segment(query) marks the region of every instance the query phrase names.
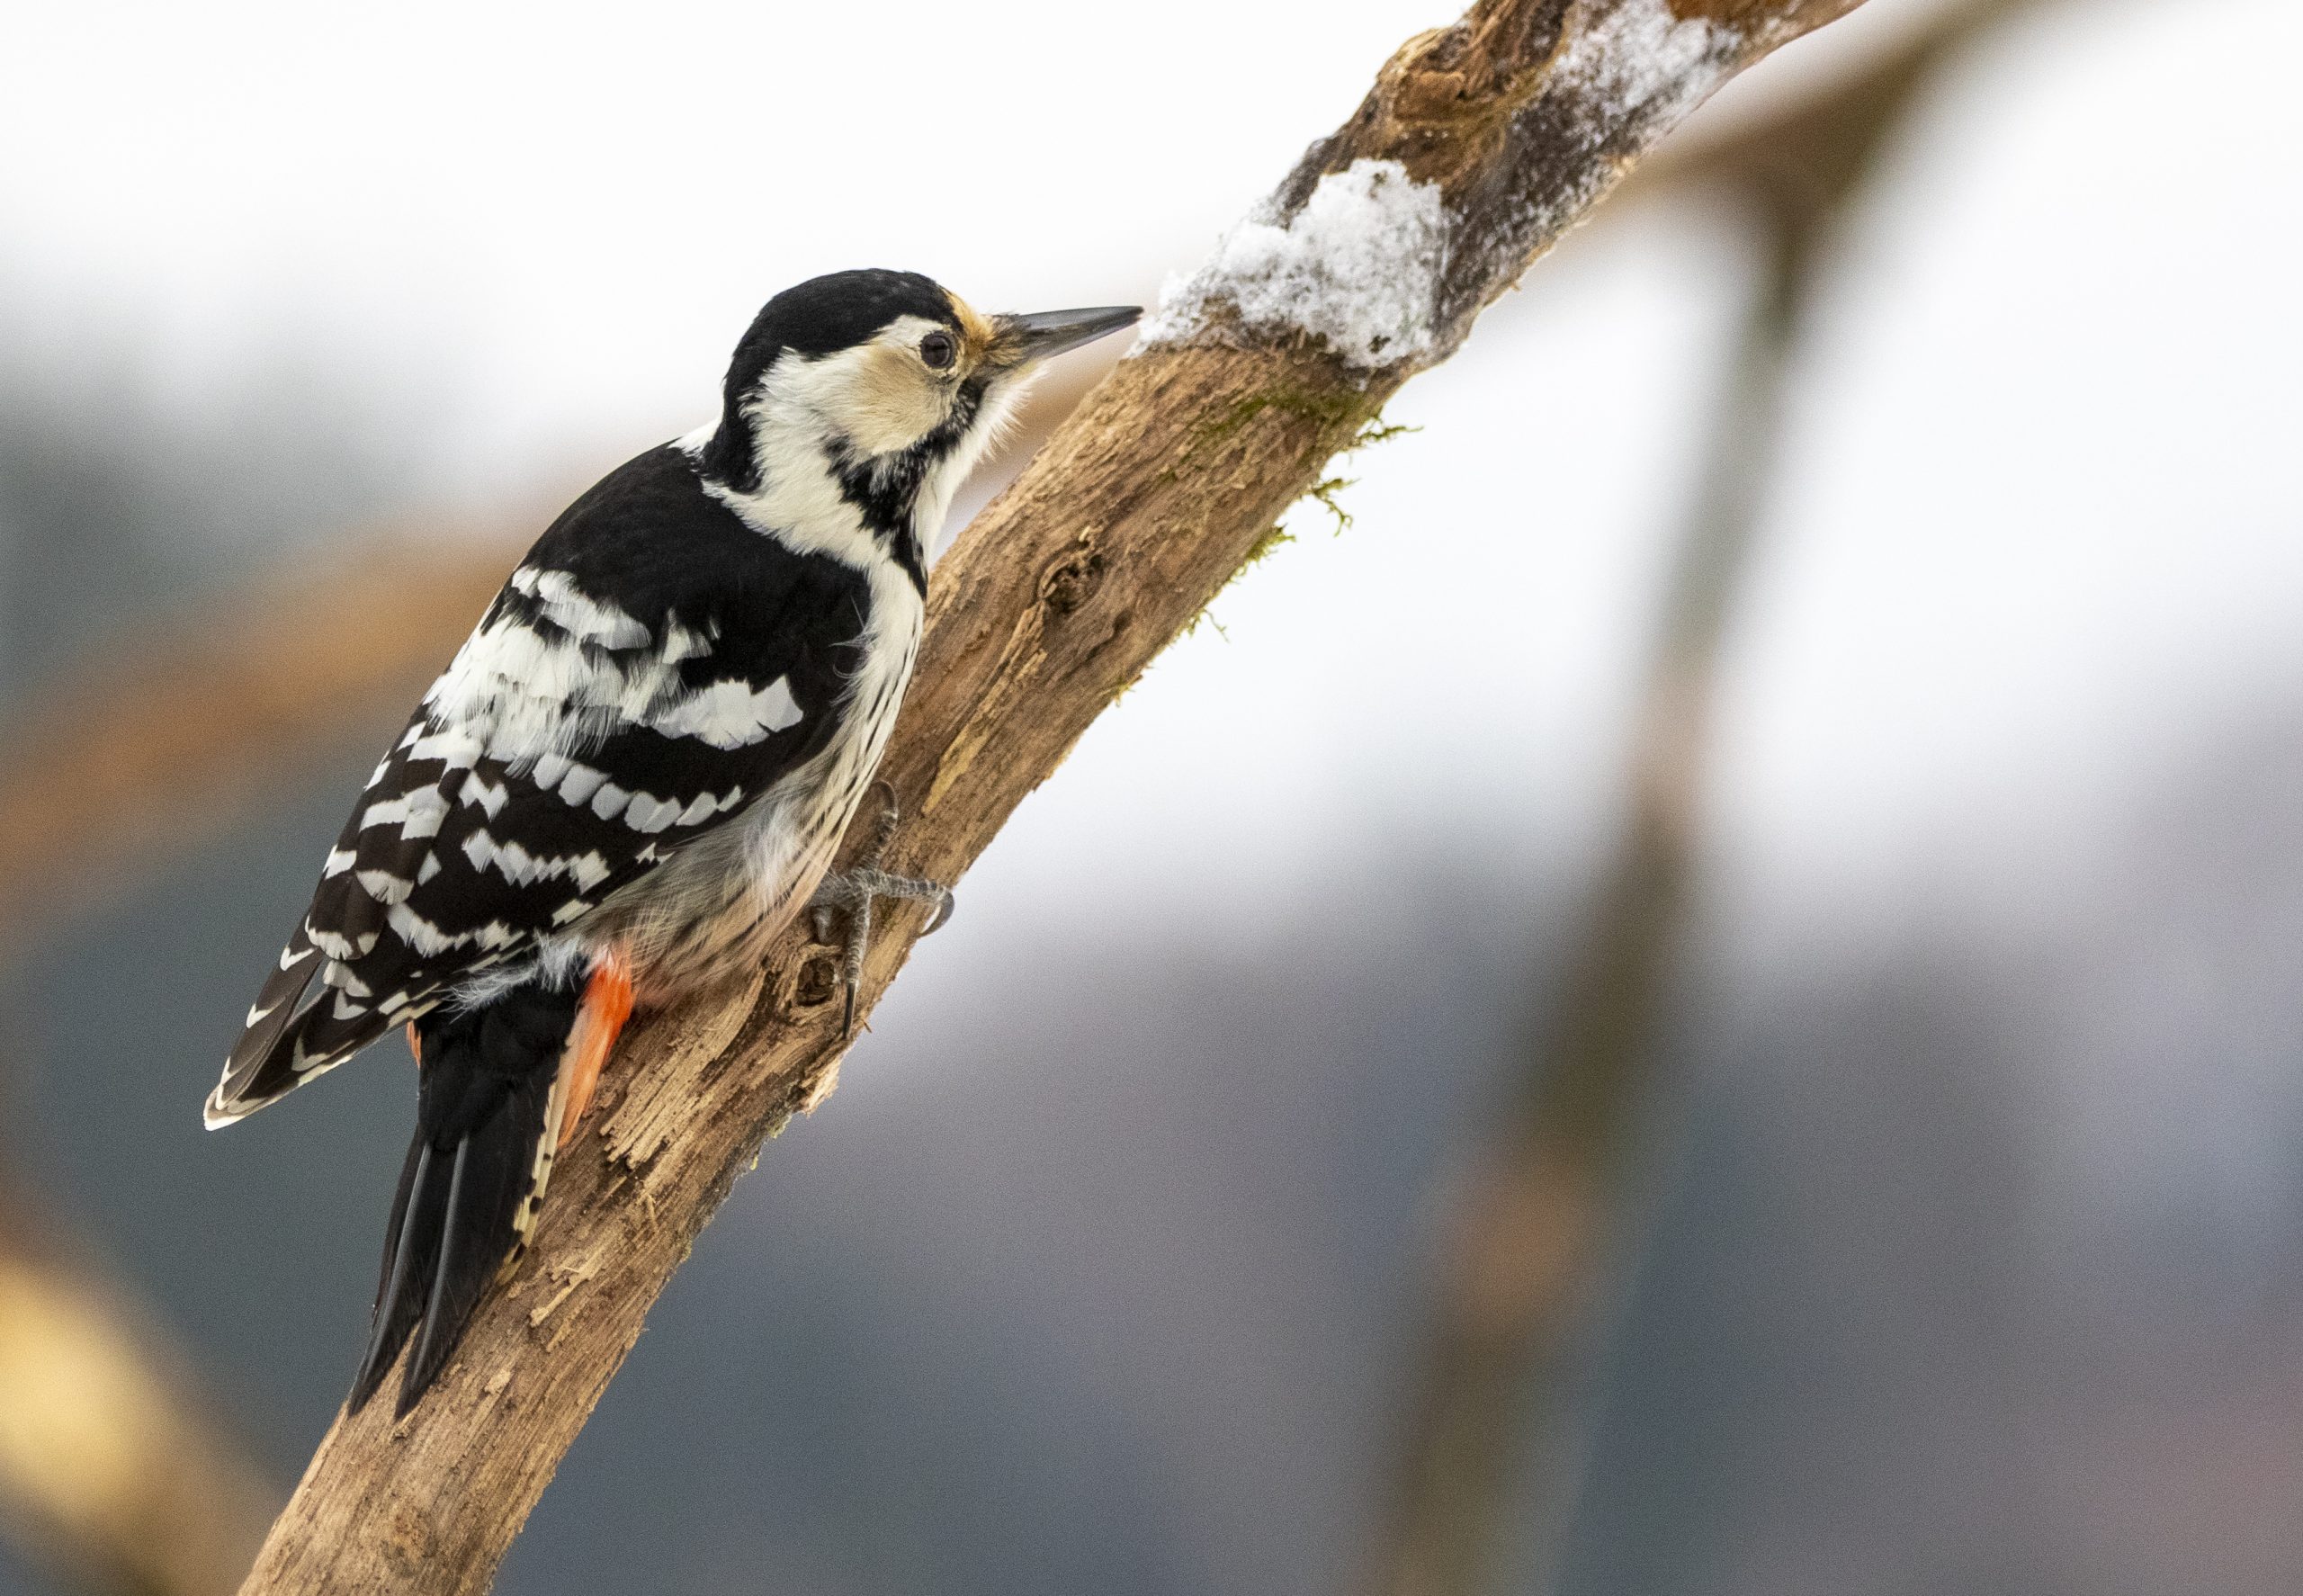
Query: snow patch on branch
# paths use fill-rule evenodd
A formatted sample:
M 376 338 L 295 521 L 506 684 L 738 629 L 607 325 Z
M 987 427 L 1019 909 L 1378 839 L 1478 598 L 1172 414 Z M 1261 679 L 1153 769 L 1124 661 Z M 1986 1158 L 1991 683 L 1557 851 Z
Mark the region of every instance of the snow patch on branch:
M 1675 16 L 1665 0 L 1623 0 L 1578 31 L 1555 66 L 1546 97 L 1564 92 L 1582 100 L 1587 122 L 1609 130 L 1635 122 L 1671 124 L 1692 109 L 1731 74 L 1742 40 L 1739 31 L 1700 18 L 1682 19 Z
M 1546 170 L 1537 173 L 1532 193 L 1513 202 L 1520 215 L 1451 218 L 1439 184 L 1414 180 L 1398 160 L 1360 157 L 1341 172 L 1326 173 L 1292 215 L 1268 198 L 1222 238 L 1213 256 L 1194 273 L 1169 276 L 1157 309 L 1144 323 L 1134 352 L 1200 340 L 1233 341 L 1239 333 L 1306 336 L 1360 370 L 1431 363 L 1461 338 L 1461 327 L 1440 324 L 1492 294 L 1478 279 L 1481 254 L 1509 247 L 1515 278 L 1528 256 L 1556 238 L 1633 158 L 1733 75 L 1748 40 L 1736 27 L 1675 15 L 1668 0 L 1589 0 L 1576 9 L 1573 31 L 1517 125 L 1534 127 Z M 1443 276 L 1452 264 L 1456 273 L 1474 279 L 1470 292 L 1459 282 L 1450 309 Z
M 1370 369 L 1432 354 L 1438 288 L 1447 254 L 1447 219 L 1438 185 L 1413 181 L 1399 161 L 1361 157 L 1343 172 L 1323 175 L 1296 215 L 1281 221 L 1268 200 L 1224 236 L 1212 257 L 1194 273 L 1170 276 L 1156 312 L 1146 320 L 1136 348 L 1186 342 L 1207 327 L 1216 307 L 1228 307 L 1245 328 L 1265 333 L 1299 332 L 1323 342 L 1331 352 L 1352 365 Z

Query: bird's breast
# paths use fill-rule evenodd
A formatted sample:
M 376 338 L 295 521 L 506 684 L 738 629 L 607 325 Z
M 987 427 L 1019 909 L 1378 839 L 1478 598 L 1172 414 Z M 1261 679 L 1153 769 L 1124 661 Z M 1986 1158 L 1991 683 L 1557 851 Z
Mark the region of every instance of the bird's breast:
M 833 729 L 824 747 L 764 794 L 739 825 L 692 846 L 637 889 L 650 910 L 636 917 L 626 935 L 638 967 L 642 1002 L 649 1005 L 758 963 L 773 940 L 809 902 L 877 773 L 916 662 L 925 608 L 910 578 L 891 562 L 872 582 L 872 602 L 847 689 L 837 702 Z

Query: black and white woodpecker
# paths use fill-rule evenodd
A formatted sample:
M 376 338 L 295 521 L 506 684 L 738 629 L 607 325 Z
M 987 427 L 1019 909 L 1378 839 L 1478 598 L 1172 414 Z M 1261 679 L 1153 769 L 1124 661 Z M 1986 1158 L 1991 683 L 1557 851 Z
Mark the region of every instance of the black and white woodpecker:
M 1134 323 L 1134 307 L 986 317 L 918 273 L 857 270 L 814 279 L 771 300 L 736 347 L 715 423 L 628 462 L 574 501 L 523 560 L 368 781 L 205 1108 L 211 1128 L 242 1118 L 402 1026 L 419 1061 L 418 1121 L 391 1210 L 372 1334 L 350 1397 L 355 1412 L 373 1394 L 414 1333 L 398 1405 L 406 1413 L 445 1365 L 481 1296 L 526 1245 L 556 1153 L 572 1136 L 626 1017 L 748 965 L 811 901 L 865 908 L 874 892 L 949 901 L 942 888 L 871 872 L 861 883 L 826 876 L 836 848 L 874 777 L 912 670 L 924 615 L 927 551 L 955 489 L 995 434 L 1035 363 Z

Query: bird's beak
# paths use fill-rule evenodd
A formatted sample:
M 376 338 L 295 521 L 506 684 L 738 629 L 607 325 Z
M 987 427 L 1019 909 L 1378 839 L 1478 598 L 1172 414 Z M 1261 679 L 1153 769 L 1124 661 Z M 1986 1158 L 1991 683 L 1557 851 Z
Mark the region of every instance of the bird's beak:
M 1022 365 L 1035 363 L 1134 325 L 1143 313 L 1139 307 L 1099 307 L 996 317 L 998 354 L 1009 363 Z

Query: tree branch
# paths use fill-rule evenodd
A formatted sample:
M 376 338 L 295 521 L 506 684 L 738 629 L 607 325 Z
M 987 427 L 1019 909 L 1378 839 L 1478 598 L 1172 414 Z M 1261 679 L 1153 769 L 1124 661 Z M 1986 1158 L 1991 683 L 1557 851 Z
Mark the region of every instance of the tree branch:
M 1459 345 L 1476 315 L 1591 205 L 1650 143 L 1727 76 L 1785 41 L 1850 9 L 1855 0 L 1485 0 L 1454 27 L 1419 36 L 1393 58 L 1352 121 L 1313 148 L 1253 223 L 1280 250 L 1230 249 L 1163 313 L 1149 347 L 1120 365 L 937 568 L 919 670 L 884 768 L 912 810 L 894 868 L 954 880 L 1092 721 L 1201 610 L 1404 380 Z M 479 1311 L 459 1358 L 416 1414 L 396 1425 L 384 1403 L 336 1423 L 265 1546 L 245 1592 L 479 1592 L 701 1229 L 766 1136 L 831 1089 L 842 1049 L 827 955 L 794 930 L 751 982 L 641 1021 L 629 1036 L 584 1138 L 560 1164 L 531 1262 Z M 1323 220 L 1370 186 L 1360 162 L 1394 162 L 1411 226 L 1379 237 L 1349 227 L 1342 254 L 1322 250 Z M 865 967 L 865 1001 L 874 1000 L 906 957 L 919 919 L 892 913 Z M 1309 284 L 1301 295 L 1253 265 L 1275 260 Z M 1349 247 L 1368 242 L 1391 252 L 1367 274 Z M 1359 335 L 1388 316 L 1382 341 Z
M 1805 256 L 1786 231 L 1770 227 L 1770 256 L 1720 404 L 1701 500 L 1680 545 L 1645 689 L 1635 713 L 1625 825 L 1606 862 L 1546 1026 L 1533 1037 L 1446 1237 L 1429 1336 L 1393 1479 L 1393 1502 L 1365 1587 L 1371 1596 L 1474 1596 L 1498 1588 L 1506 1547 L 1527 1542 L 1541 1562 L 1555 1557 L 1572 1498 L 1572 1465 L 1563 1464 L 1535 1535 L 1522 1512 L 1518 1466 L 1531 1454 L 1563 1457 L 1590 1350 L 1584 1344 L 1623 1222 L 1640 1112 L 1653 1089 L 1655 1052 L 1692 883 L 1716 652 L 1757 527 L 1758 499 L 1779 428 Z

